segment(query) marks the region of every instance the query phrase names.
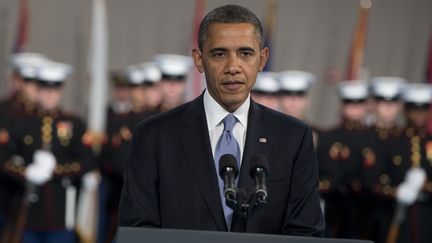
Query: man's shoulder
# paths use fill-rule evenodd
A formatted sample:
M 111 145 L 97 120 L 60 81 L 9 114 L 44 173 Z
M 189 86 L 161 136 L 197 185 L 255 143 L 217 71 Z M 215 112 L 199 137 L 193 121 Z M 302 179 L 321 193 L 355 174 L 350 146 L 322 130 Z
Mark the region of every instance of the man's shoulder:
M 304 122 L 292 116 L 283 113 L 272 109 L 262 105 L 255 103 L 255 104 L 258 108 L 260 111 L 262 116 L 274 126 L 277 127 L 285 127 L 295 129 L 299 129 L 303 130 L 308 128 L 308 125 Z
M 181 105 L 177 107 L 167 111 L 153 115 L 139 122 L 137 126 L 137 129 L 141 129 L 145 128 L 146 130 L 151 129 L 153 129 L 157 127 L 166 128 L 171 128 L 180 122 L 185 113 L 186 112 L 191 108 L 189 107 L 195 106 L 197 102 L 198 101 L 194 100 Z

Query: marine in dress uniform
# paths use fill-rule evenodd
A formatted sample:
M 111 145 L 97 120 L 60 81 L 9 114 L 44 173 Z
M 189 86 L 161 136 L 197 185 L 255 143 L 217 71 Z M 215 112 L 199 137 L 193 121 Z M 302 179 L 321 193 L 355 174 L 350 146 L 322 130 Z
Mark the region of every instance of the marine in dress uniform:
M 279 100 L 278 96 L 279 96 L 280 85 L 277 79 L 277 73 L 271 72 L 259 72 L 257 78 L 256 83 L 252 89 L 251 94 L 252 97 L 256 102 L 275 110 L 279 110 Z
M 362 174 L 364 168 L 375 162 L 375 155 L 370 143 L 370 136 L 371 130 L 362 123 L 367 111 L 366 100 L 368 97 L 368 82 L 360 80 L 355 80 L 351 81 L 344 81 L 339 84 L 338 90 L 343 103 L 342 106 L 342 123 L 338 126 L 328 131 L 320 132 L 317 150 L 317 154 L 320 171 L 320 190 L 322 195 L 325 200 L 325 213 L 327 229 L 327 235 L 340 238 L 361 238 L 361 204 L 364 201 L 362 196 L 364 184 Z
M 178 55 L 172 54 L 159 54 L 154 57 L 153 60 L 161 71 L 162 75 L 160 86 L 162 94 L 162 98 L 161 111 L 165 111 L 176 107 L 185 102 L 185 92 L 187 77 L 193 65 L 192 58 L 189 56 Z
M 374 138 L 370 138 L 374 141 L 373 149 L 376 156 L 376 162 L 365 168 L 364 174 L 365 186 L 368 190 L 369 201 L 371 206 L 367 213 L 370 216 L 366 222 L 367 238 L 377 243 L 381 242 L 385 242 L 389 226 L 393 212 L 393 201 L 389 187 L 385 184 L 390 180 L 386 171 L 387 166 L 393 163 L 393 160 L 399 158 L 392 155 L 394 151 L 398 150 L 400 138 L 402 134 L 402 128 L 397 118 L 400 118 L 402 106 L 402 93 L 406 80 L 399 77 L 382 76 L 380 77 L 375 77 L 371 79 L 371 89 L 375 110 L 376 122 L 373 127 Z
M 108 123 L 107 132 L 107 142 L 102 148 L 100 160 L 102 174 L 107 191 L 106 204 L 102 206 L 106 209 L 106 213 L 108 218 L 107 233 L 102 233 L 101 242 L 111 242 L 114 237 L 117 225 L 117 215 L 122 186 L 123 186 L 123 176 L 125 168 L 132 136 L 135 127 L 140 121 L 158 113 L 159 111 L 161 99 L 160 87 L 161 73 L 156 64 L 151 62 L 130 66 L 126 68 L 124 76 L 130 88 L 131 106 L 131 110 L 126 113 L 113 115 Z
M 36 104 L 35 106 L 37 90 L 36 89 L 37 86 L 34 79 L 37 66 L 48 60 L 45 56 L 37 53 L 27 52 L 23 52 L 11 55 L 11 77 L 14 91 L 11 95 L 0 102 L 0 153 L 8 148 L 6 145 L 10 138 L 8 128 L 9 128 L 22 117 L 31 115 L 35 112 Z M 10 211 L 11 201 L 8 195 L 13 194 L 14 188 L 8 178 L 0 174 L 0 236 L 2 236 L 2 232 L 9 229 L 3 229 L 5 222 L 10 221 Z
M 30 116 L 20 117 L 20 122 L 15 122 L 8 130 L 10 138 L 6 145 L 8 149 L 6 153 L 0 153 L 0 168 L 3 175 L 15 181 L 15 194 L 11 195 L 14 205 L 14 220 L 12 224 L 16 226 L 13 237 L 22 237 L 23 242 L 75 242 L 75 236 L 73 231 L 74 225 L 74 213 L 77 190 L 76 184 L 80 181 L 81 175 L 94 168 L 91 140 L 83 122 L 77 117 L 64 112 L 58 107 L 64 82 L 71 69 L 69 65 L 52 62 L 48 62 L 38 68 L 36 75 L 38 96 L 37 100 L 39 107 L 35 113 Z M 23 234 L 18 234 L 22 226 L 24 229 Z
M 396 204 L 395 196 L 397 189 L 405 179 L 408 170 L 412 168 L 421 168 L 425 170 L 427 175 L 426 181 L 415 203 L 410 206 L 407 211 L 404 222 L 400 226 L 400 230 L 397 242 L 404 242 L 421 243 L 432 242 L 432 233 L 430 229 L 432 210 L 432 202 L 431 195 L 432 191 L 431 162 L 431 137 L 428 133 L 426 127 L 430 104 L 432 99 L 432 86 L 428 84 L 409 84 L 404 88 L 403 97 L 405 104 L 406 127 L 404 128 L 395 148 L 390 151 L 389 161 L 387 162 L 384 174 L 380 176 L 380 182 L 384 192 L 392 202 L 391 210 L 393 215 Z

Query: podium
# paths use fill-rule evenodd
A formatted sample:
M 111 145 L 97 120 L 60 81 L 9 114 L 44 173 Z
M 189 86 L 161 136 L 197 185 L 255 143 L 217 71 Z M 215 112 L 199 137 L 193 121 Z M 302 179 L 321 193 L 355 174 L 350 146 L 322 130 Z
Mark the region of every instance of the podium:
M 267 242 L 276 243 L 372 243 L 372 241 L 358 240 L 337 239 L 323 238 L 277 235 L 264 234 L 242 233 L 207 231 L 181 230 L 153 228 L 143 228 L 119 227 L 117 235 L 117 242 L 120 243 L 259 243 Z

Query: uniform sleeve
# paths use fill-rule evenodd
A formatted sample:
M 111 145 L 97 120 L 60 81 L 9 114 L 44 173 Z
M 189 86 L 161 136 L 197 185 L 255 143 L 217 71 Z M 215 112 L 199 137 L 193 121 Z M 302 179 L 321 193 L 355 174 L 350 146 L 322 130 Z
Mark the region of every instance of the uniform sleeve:
M 130 151 L 124 179 L 124 183 L 119 208 L 119 226 L 133 226 L 160 227 L 161 223 L 160 215 L 158 179 L 158 172 L 157 159 L 154 153 L 154 150 L 151 145 L 151 139 L 145 128 L 141 126 L 135 130 Z
M 282 230 L 283 234 L 310 236 L 321 236 L 324 229 L 324 220 L 320 205 L 318 187 L 318 166 L 312 140 L 312 134 L 310 129 L 306 129 L 301 139 L 301 143 L 293 164 L 293 168 L 290 195 L 287 207 L 285 219 Z
M 24 181 L 24 175 L 26 167 L 26 164 L 23 157 L 18 156 L 19 152 L 17 139 L 14 135 L 13 129 L 9 126 L 8 128 L 4 127 L 0 129 L 0 173 L 4 176 L 15 181 Z

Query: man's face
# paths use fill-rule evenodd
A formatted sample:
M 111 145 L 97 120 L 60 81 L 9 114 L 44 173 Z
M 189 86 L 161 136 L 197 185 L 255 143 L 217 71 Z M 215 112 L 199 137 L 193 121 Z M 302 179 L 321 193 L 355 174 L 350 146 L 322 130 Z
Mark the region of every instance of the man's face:
M 36 83 L 32 81 L 33 82 L 28 82 L 22 81 L 20 84 L 20 89 L 19 89 L 27 100 L 33 103 L 36 103 L 38 98 L 38 87 Z
M 159 86 L 159 84 L 154 84 L 153 86 L 149 87 L 147 87 L 146 92 L 147 102 L 149 107 L 151 108 L 155 108 L 161 104 L 162 97 L 161 94 Z
M 130 98 L 131 88 L 127 86 L 116 86 L 118 87 L 114 87 L 113 95 L 116 102 L 122 102 L 126 101 Z
M 309 107 L 309 98 L 303 95 L 282 95 L 280 99 L 282 111 L 287 114 L 295 117 L 302 120 L 304 119 L 306 109 Z
M 164 80 L 163 79 L 160 83 L 160 89 L 162 93 L 163 98 L 163 102 L 169 104 L 181 103 L 183 99 L 184 94 L 186 85 L 184 81 L 176 81 L 168 80 L 170 81 Z
M 401 106 L 400 102 L 384 101 L 380 101 L 376 102 L 376 110 L 378 121 L 379 122 L 388 123 L 394 123 L 400 111 L 401 107 Z
M 130 93 L 131 97 L 132 103 L 135 109 L 140 108 L 141 108 L 146 105 L 146 96 L 145 91 L 146 87 L 142 86 L 136 86 L 132 88 Z
M 417 127 L 422 127 L 426 126 L 429 114 L 429 109 L 427 108 L 408 108 L 406 111 L 406 117 L 409 123 Z
M 343 104 L 342 108 L 343 114 L 345 118 L 354 121 L 361 121 L 365 118 L 367 111 L 367 106 L 365 102 L 361 102 L 357 103 L 347 103 Z
M 195 64 L 200 73 L 205 72 L 207 88 L 211 96 L 223 107 L 228 111 L 232 112 L 239 108 L 248 96 L 250 91 L 255 83 L 258 72 L 262 70 L 268 58 L 269 53 L 268 48 L 260 49 L 254 26 L 246 23 L 234 24 L 228 24 L 219 23 L 210 25 L 208 35 L 203 44 L 203 48 L 202 52 L 196 49 L 193 50 L 193 56 Z
M 53 110 L 59 107 L 62 92 L 62 88 L 60 87 L 40 87 L 38 90 L 38 103 L 42 109 L 47 110 Z

